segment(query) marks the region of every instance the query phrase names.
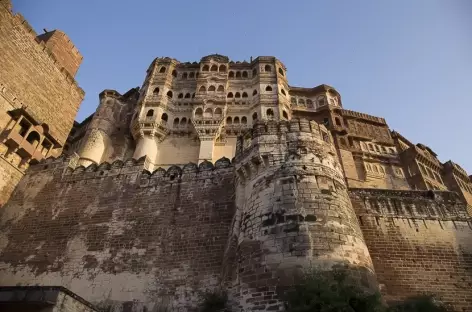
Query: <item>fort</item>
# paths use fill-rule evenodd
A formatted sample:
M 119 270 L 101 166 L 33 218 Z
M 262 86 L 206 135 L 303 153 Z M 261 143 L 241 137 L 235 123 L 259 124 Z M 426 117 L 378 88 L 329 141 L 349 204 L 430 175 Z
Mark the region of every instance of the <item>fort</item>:
M 413 143 L 389 127 L 385 119 L 345 109 L 340 93 L 328 84 L 310 88 L 290 86 L 285 65 L 273 56 L 262 56 L 239 63 L 219 54 L 204 56 L 199 62 L 185 63 L 169 57 L 157 57 L 149 66 L 141 87 L 132 88 L 123 94 L 111 89 L 101 92 L 96 112 L 81 122 L 73 122 L 84 93 L 73 79 L 83 57 L 64 33 L 56 30 L 37 36 L 20 15 L 13 15 L 9 1 L 0 0 L 0 84 L 0 200 L 0 303 L 10 311 L 43 311 L 54 306 L 55 311 L 194 311 L 198 306 L 205 291 L 226 290 L 231 311 L 283 311 L 281 292 L 294 284 L 306 269 L 328 270 L 344 267 L 362 287 L 380 291 L 387 303 L 400 301 L 414 295 L 433 294 L 459 311 L 472 311 L 472 178 L 456 162 L 441 163 L 430 147 Z

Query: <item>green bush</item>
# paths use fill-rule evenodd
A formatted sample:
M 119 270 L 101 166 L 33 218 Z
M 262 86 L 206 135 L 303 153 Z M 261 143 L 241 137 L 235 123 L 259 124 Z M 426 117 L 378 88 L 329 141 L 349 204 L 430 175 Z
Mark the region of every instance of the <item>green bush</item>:
M 201 303 L 199 311 L 202 312 L 215 312 L 226 311 L 227 300 L 227 296 L 226 292 L 217 291 L 215 292 L 206 292 L 202 295 L 203 299 L 203 302 Z
M 385 308 L 382 304 L 380 295 L 377 293 L 371 293 L 361 290 L 347 282 L 347 275 L 339 271 L 329 273 L 321 272 L 313 272 L 305 276 L 302 282 L 289 290 L 284 299 L 287 312 L 380 312 L 384 312 Z
M 427 296 L 412 298 L 403 302 L 387 308 L 382 301 L 379 293 L 365 290 L 348 281 L 347 276 L 344 271 L 335 271 L 331 272 L 313 272 L 305 276 L 301 283 L 287 291 L 284 298 L 285 306 L 287 312 L 443 312 L 450 311 L 443 306 L 432 297 Z

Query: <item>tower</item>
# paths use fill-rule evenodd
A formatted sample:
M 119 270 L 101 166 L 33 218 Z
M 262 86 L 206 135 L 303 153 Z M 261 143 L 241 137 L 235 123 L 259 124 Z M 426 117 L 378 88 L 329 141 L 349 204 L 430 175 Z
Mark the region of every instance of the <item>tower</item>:
M 147 75 L 141 91 L 141 95 L 138 104 L 139 105 L 137 113 L 133 118 L 131 125 L 131 132 L 137 144 L 133 157 L 137 159 L 143 156 L 148 156 L 152 164 L 156 163 L 158 156 L 158 147 L 168 134 L 170 126 L 169 121 L 172 120 L 172 109 L 174 97 L 173 90 L 173 81 L 177 74 L 175 68 L 178 63 L 175 59 L 167 58 L 156 58 L 147 71 Z
M 262 310 L 274 310 L 279 303 L 275 303 L 278 287 L 292 285 L 297 277 L 304 269 L 315 268 L 322 270 L 330 270 L 338 266 L 342 266 L 365 286 L 375 288 L 376 284 L 372 262 L 354 211 L 350 202 L 342 171 L 330 133 L 324 126 L 312 121 L 294 119 L 289 122 L 283 121 L 278 122 L 256 123 L 252 131 L 239 139 L 235 160 L 235 169 L 237 173 L 236 198 L 236 216 L 230 239 L 234 257 L 234 263 L 227 262 L 226 267 L 232 289 L 232 295 L 241 307 L 249 310 L 256 306 L 266 305 Z M 267 298 L 274 299 L 273 307 L 267 305 Z
M 54 56 L 71 76 L 74 77 L 79 68 L 82 61 L 83 57 L 75 46 L 64 32 L 57 30 L 48 31 L 44 29 L 45 33 L 37 36 L 36 39 L 37 41 L 42 42 L 48 47 Z

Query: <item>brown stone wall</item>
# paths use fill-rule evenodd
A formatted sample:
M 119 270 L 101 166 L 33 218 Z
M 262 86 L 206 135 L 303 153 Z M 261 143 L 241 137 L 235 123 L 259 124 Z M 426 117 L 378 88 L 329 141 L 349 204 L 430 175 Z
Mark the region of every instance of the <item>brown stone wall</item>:
M 364 237 L 373 261 L 378 280 L 387 301 L 396 301 L 424 293 L 435 294 L 447 303 L 453 304 L 457 311 L 472 311 L 472 239 L 472 221 L 467 215 L 465 206 L 454 193 L 446 192 L 400 191 L 353 189 L 350 194 L 360 222 Z
M 46 123 L 49 127 L 50 132 L 59 142 L 64 143 L 73 124 L 79 105 L 83 98 L 84 94 L 74 80 L 54 57 L 44 44 L 39 44 L 35 39 L 36 35 L 20 14 L 14 15 L 4 6 L 0 4 L 0 53 L 2 57 L 0 61 L 0 83 L 4 85 L 8 91 L 15 95 L 17 99 L 17 106 L 26 105 L 28 111 L 38 123 Z M 2 110 L 1 114 L 6 114 Z
M 11 162 L 0 155 L 0 208 L 5 204 L 16 186 L 24 174 L 14 165 Z
M 175 166 L 166 171 L 157 169 L 152 175 L 142 171 L 144 164 L 143 158 L 138 164 L 134 161 L 107 163 L 98 166 L 68 168 L 68 163 L 60 160 L 31 167 L 28 173 L 18 186 L 9 202 L 2 210 L 0 228 L 0 285 L 62 285 L 98 306 L 141 311 L 145 306 L 149 312 L 161 305 L 186 310 L 200 300 L 199 292 L 218 285 L 223 254 L 233 213 L 233 170 L 227 159 L 216 162 L 217 170 L 210 163 L 202 163 L 198 169 L 196 165 L 187 165 L 183 170 Z M 71 159 L 70 166 L 75 166 Z
M 238 142 L 235 166 L 238 176 L 235 199 L 237 209 L 234 226 L 231 233 L 225 273 L 230 276 L 227 280 L 232 289 L 231 295 L 240 306 L 234 311 L 277 310 L 281 308 L 280 295 L 284 288 L 293 285 L 305 270 L 315 269 L 328 271 L 338 266 L 348 267 L 351 274 L 365 287 L 376 287 L 371 260 L 355 215 L 350 202 L 340 166 L 331 137 L 325 127 L 309 121 L 296 119 L 286 123 L 270 122 L 266 125 L 256 124 L 252 136 L 248 134 Z M 231 248 L 236 248 L 237 252 L 232 252 Z
M 68 71 L 71 76 L 75 76 L 76 73 L 81 63 L 83 58 L 77 49 L 68 37 L 63 31 L 55 30 L 38 36 L 37 39 L 40 41 L 44 41 L 46 45 L 51 51 L 63 67 Z

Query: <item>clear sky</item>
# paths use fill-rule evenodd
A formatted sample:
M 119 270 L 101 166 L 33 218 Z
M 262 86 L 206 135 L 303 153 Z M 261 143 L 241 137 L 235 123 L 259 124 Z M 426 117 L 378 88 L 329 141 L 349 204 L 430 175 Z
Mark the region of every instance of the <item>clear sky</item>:
M 353 1 L 349 0 L 317 1 L 290 1 L 268 0 L 220 1 L 92 0 L 71 1 L 57 0 L 13 0 L 14 10 L 23 14 L 39 34 L 43 28 L 64 30 L 83 54 L 84 60 L 76 78 L 87 94 L 76 119 L 80 121 L 96 110 L 98 95 L 103 89 L 114 89 L 122 93 L 143 83 L 146 69 L 156 56 L 170 56 L 182 61 L 198 61 L 202 56 L 215 53 L 226 55 L 235 61 L 250 60 L 250 56 L 273 55 L 280 59 L 288 69 L 287 76 L 291 85 L 311 87 L 324 83 L 334 86 L 341 94 L 345 108 L 386 118 L 391 128 L 398 131 L 413 142 L 427 144 L 438 154 L 441 161 L 452 159 L 472 174 L 472 133 L 471 129 L 472 99 L 472 0 L 437 0 Z

